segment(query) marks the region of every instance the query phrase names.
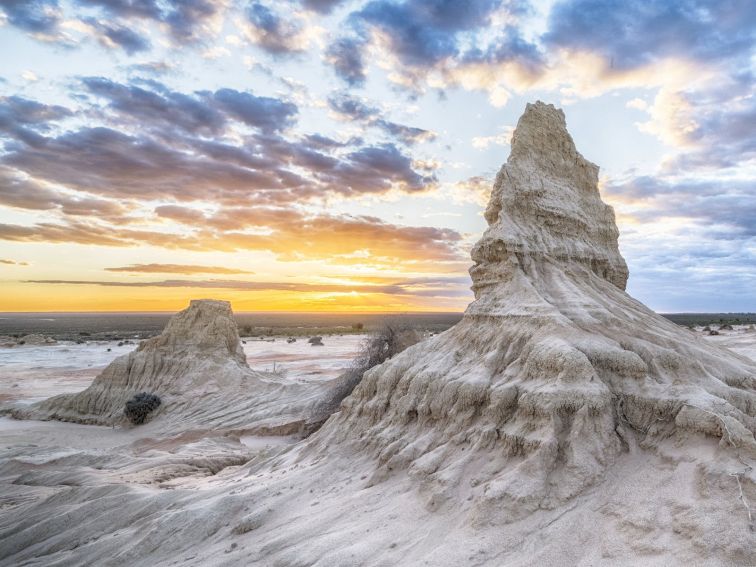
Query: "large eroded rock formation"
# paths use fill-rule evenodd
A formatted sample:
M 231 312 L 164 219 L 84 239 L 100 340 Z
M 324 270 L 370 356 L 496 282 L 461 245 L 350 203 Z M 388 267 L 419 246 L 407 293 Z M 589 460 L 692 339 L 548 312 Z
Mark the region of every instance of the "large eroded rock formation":
M 695 464 L 705 481 L 727 487 L 715 499 L 709 486 L 700 490 L 713 500 L 699 509 L 718 508 L 732 523 L 739 536 L 726 540 L 733 558 L 754 555 L 742 538 L 749 521 L 737 490 L 740 484 L 754 501 L 753 469 L 747 464 L 756 454 L 756 365 L 748 359 L 703 341 L 646 308 L 624 292 L 629 270 L 619 252 L 613 210 L 601 200 L 597 186 L 599 169 L 579 154 L 566 128 L 563 111 L 539 102 L 528 105 L 514 132 L 510 157 L 497 176 L 485 217 L 490 225 L 472 251 L 474 300 L 458 325 L 370 371 L 317 437 L 330 444 L 352 439 L 378 457 L 375 482 L 404 469 L 423 484 L 431 509 L 450 500 L 471 507 L 473 522 L 512 521 L 538 510 L 559 508 L 605 478 L 620 456 L 637 451 Z

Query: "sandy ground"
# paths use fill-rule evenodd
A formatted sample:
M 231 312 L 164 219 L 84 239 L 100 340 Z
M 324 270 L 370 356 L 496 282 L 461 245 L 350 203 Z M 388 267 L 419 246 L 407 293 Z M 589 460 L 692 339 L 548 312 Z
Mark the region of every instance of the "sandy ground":
M 706 339 L 714 343 L 727 348 L 752 359 L 756 361 L 756 330 L 751 330 L 749 326 L 735 326 L 732 331 L 722 331 L 720 335 L 710 336 L 706 335 L 700 328 L 696 329 L 697 332 L 703 333 Z
M 118 342 L 90 342 L 85 344 L 65 343 L 47 346 L 23 346 L 0 349 L 0 401 L 28 404 L 59 394 L 75 392 L 85 389 L 97 374 L 115 358 L 134 349 L 134 344 L 117 346 Z M 158 435 L 149 424 L 139 428 L 127 429 L 49 421 L 22 421 L 0 416 L 0 468 L 11 460 L 18 464 L 36 465 L 72 456 L 82 451 L 142 450 L 151 443 L 151 435 Z M 305 338 L 289 344 L 285 339 L 267 340 L 244 339 L 243 347 L 249 364 L 255 370 L 280 372 L 293 381 L 324 381 L 338 376 L 351 362 L 364 336 L 360 335 L 324 337 L 324 346 L 312 347 Z M 210 431 L 205 439 L 177 437 L 151 446 L 155 452 L 165 454 L 181 452 L 217 454 L 219 445 L 223 450 L 247 459 L 252 455 L 289 445 L 299 440 L 295 437 L 261 437 L 245 434 L 237 438 L 215 438 Z M 8 497 L 0 491 L 0 514 L 8 505 Z M 208 475 L 205 471 L 199 471 L 200 478 Z
M 135 538 L 149 546 L 153 539 L 168 547 L 155 550 L 156 564 L 241 565 L 533 565 L 511 557 L 539 558 L 540 565 L 597 564 L 658 565 L 652 558 L 655 548 L 665 545 L 645 533 L 646 517 L 624 519 L 628 533 L 637 531 L 638 552 L 634 559 L 611 547 L 611 538 L 592 528 L 595 518 L 582 510 L 601 507 L 601 513 L 612 515 L 611 495 L 587 494 L 563 514 L 571 522 L 584 525 L 591 539 L 575 545 L 575 558 L 545 556 L 530 540 L 525 549 L 502 533 L 463 525 L 453 512 L 428 515 L 428 495 L 413 490 L 406 479 L 390 478 L 376 486 L 361 472 L 365 470 L 358 461 L 324 459 L 313 448 L 304 459 L 286 448 L 300 441 L 294 437 L 216 436 L 210 432 L 161 439 L 149 424 L 132 430 L 56 422 L 19 421 L 0 417 L 0 524 L 12 525 L 19 510 L 34 509 L 35 503 L 71 500 L 63 516 L 21 518 L 30 523 L 31 536 L 22 534 L 0 542 L 0 565 L 49 565 L 51 552 L 56 565 L 132 564 L 128 551 Z M 21 347 L 0 351 L 0 397 L 27 402 L 84 388 L 111 359 L 135 347 L 102 343 L 82 345 L 67 344 L 44 347 Z M 324 347 L 312 347 L 301 339 L 294 343 L 245 340 L 244 350 L 252 369 L 284 371 L 290 380 L 319 381 L 333 377 L 349 364 L 362 336 L 326 337 Z M 650 500 L 678 482 L 672 473 L 658 479 L 634 477 L 636 453 L 630 452 L 622 469 L 627 476 L 616 490 L 635 490 L 639 501 Z M 110 512 L 103 508 L 110 499 L 144 499 L 138 513 L 133 502 L 128 509 L 130 516 L 108 528 L 112 543 L 98 543 L 97 527 L 83 528 L 89 518 L 106 518 Z M 706 338 L 756 359 L 756 333 L 743 328 Z M 529 517 L 527 529 L 543 534 L 543 538 L 558 538 L 557 517 L 547 510 Z M 174 528 L 188 538 L 187 530 L 196 529 L 201 546 L 187 553 L 186 538 L 174 554 L 167 543 Z M 13 556 L 13 547 L 22 539 L 57 533 L 66 533 Z M 202 492 L 201 507 L 194 503 L 198 491 Z M 636 562 L 648 549 L 648 562 Z M 418 532 L 417 518 L 428 521 Z M 341 463 L 329 469 L 328 460 Z M 213 534 L 231 531 L 232 537 Z M 505 547 L 510 555 L 499 556 Z

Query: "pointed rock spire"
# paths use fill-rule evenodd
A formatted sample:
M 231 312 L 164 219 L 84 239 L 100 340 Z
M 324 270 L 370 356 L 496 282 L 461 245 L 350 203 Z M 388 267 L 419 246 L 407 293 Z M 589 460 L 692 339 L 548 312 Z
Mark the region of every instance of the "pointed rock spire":
M 521 269 L 529 269 L 533 262 L 559 263 L 574 269 L 580 267 L 611 282 L 621 289 L 625 289 L 628 273 L 627 266 L 618 249 L 618 233 L 612 208 L 601 201 L 598 189 L 598 167 L 584 158 L 577 150 L 567 129 L 563 112 L 550 105 L 538 102 L 527 106 L 512 136 L 512 151 L 508 160 L 497 175 L 485 215 L 490 227 L 473 249 L 472 257 L 476 264 L 471 270 L 476 297 L 481 290 L 507 276 L 510 267 L 517 263 Z

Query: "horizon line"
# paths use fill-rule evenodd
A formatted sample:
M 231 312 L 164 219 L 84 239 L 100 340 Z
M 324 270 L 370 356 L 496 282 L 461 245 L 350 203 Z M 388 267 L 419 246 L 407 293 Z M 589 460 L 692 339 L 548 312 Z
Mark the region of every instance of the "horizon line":
M 464 311 L 415 311 L 407 310 L 385 311 L 332 311 L 314 310 L 310 311 L 304 310 L 291 311 L 287 310 L 265 310 L 253 311 L 233 310 L 233 314 L 255 314 L 259 313 L 268 314 L 272 313 L 283 314 L 317 314 L 346 315 L 353 314 L 357 315 L 364 314 L 372 314 L 376 315 L 385 314 L 464 314 Z M 173 314 L 187 308 L 183 308 L 178 310 L 145 310 L 125 311 L 121 310 L 77 311 L 0 311 L 0 316 L 5 315 L 34 314 L 142 314 Z

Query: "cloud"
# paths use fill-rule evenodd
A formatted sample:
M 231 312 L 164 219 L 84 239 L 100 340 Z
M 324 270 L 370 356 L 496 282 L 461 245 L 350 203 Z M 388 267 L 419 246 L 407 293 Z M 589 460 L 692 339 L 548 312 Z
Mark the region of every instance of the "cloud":
M 298 108 L 289 102 L 230 89 L 188 95 L 170 90 L 156 82 L 143 82 L 142 86 L 121 84 L 101 77 L 88 77 L 80 82 L 89 94 L 106 103 L 104 107 L 92 103 L 88 113 L 114 126 L 85 127 L 52 136 L 43 136 L 53 122 L 73 114 L 65 108 L 49 106 L 16 97 L 3 98 L 0 108 L 0 132 L 14 141 L 0 162 L 26 173 L 31 178 L 102 196 L 135 199 L 207 200 L 225 202 L 292 203 L 333 193 L 345 196 L 382 193 L 394 190 L 409 192 L 426 191 L 437 183 L 434 174 L 415 170 L 412 159 L 392 144 L 356 148 L 315 134 L 291 142 L 278 132 L 292 125 Z M 234 125 L 255 129 L 241 138 L 233 136 L 234 144 L 222 140 Z M 410 129 L 391 133 L 407 140 L 426 137 L 425 131 Z M 402 127 L 382 122 L 382 128 Z M 214 142 L 199 136 L 214 136 Z
M 138 125 L 176 127 L 193 134 L 218 134 L 233 119 L 267 133 L 279 131 L 294 124 L 299 110 L 295 104 L 275 98 L 260 96 L 228 88 L 193 96 L 171 90 L 156 82 L 150 82 L 151 89 L 136 85 L 126 85 L 101 77 L 86 77 L 81 80 L 84 87 L 91 93 L 108 101 L 108 108 L 116 112 L 121 121 L 127 120 Z
M 217 91 L 213 97 L 219 107 L 233 117 L 250 126 L 256 127 L 265 132 L 273 132 L 281 130 L 293 123 L 298 112 L 297 105 L 274 98 L 256 96 L 249 93 L 236 91 L 232 89 L 225 88 Z
M 379 109 L 367 105 L 363 101 L 356 97 L 344 92 L 339 92 L 330 96 L 328 100 L 329 107 L 340 116 L 351 120 L 360 121 L 368 121 L 375 120 L 380 113 Z
M 402 0 L 374 0 L 354 11 L 343 21 L 344 35 L 331 43 L 324 59 L 352 86 L 364 84 L 366 56 L 387 71 L 389 81 L 416 94 L 431 88 L 442 91 L 451 88 L 486 91 L 493 105 L 502 107 L 513 94 L 533 89 L 560 89 L 565 100 L 601 94 L 614 88 L 685 85 L 728 67 L 741 70 L 750 68 L 756 11 L 748 0 L 716 4 L 683 1 L 620 4 L 606 0 L 561 0 L 550 7 L 547 19 L 533 20 L 538 8 L 527 2 L 497 2 L 484 0 L 469 2 Z M 548 24 L 541 34 L 532 32 L 544 23 Z
M 351 86 L 359 86 L 363 85 L 366 79 L 366 67 L 364 53 L 365 40 L 359 38 L 345 37 L 336 40 L 329 45 L 325 53 L 325 59 L 334 69 L 337 75 Z
M 157 216 L 161 218 L 176 221 L 180 223 L 187 224 L 200 223 L 204 222 L 208 219 L 203 212 L 199 210 L 183 206 L 173 205 L 163 205 L 155 208 L 154 211 Z
M 307 25 L 306 21 L 301 15 L 291 11 L 291 7 L 287 5 L 287 13 L 282 15 L 274 11 L 264 3 L 257 1 L 252 1 L 247 7 L 245 13 L 245 20 L 241 25 L 244 35 L 248 40 L 267 52 L 276 55 L 289 55 L 303 52 L 307 49 L 312 41 L 320 34 L 321 30 Z
M 29 226 L 6 224 L 0 224 L 0 239 L 18 242 L 42 242 L 51 243 L 62 242 L 87 245 L 119 247 L 127 247 L 145 244 L 168 248 L 182 248 L 194 250 L 209 250 L 195 239 L 191 239 L 175 234 L 153 231 L 123 229 L 118 227 L 99 223 L 67 219 L 64 224 L 58 223 L 44 222 Z
M 164 199 L 281 204 L 300 202 L 330 194 L 353 196 L 399 191 L 413 193 L 428 191 L 437 183 L 435 174 L 415 171 L 412 159 L 392 144 L 386 144 L 341 150 L 336 158 L 310 148 L 306 143 L 288 141 L 276 135 L 254 135 L 242 146 L 184 138 L 163 131 L 157 140 L 146 136 L 129 135 L 104 126 L 66 132 L 56 137 L 44 138 L 43 143 L 17 147 L 0 158 L 0 162 L 26 172 L 30 177 L 103 196 L 133 199 Z M 294 167 L 302 170 L 302 176 L 288 168 Z
M 217 0 L 174 0 L 166 3 L 171 7 L 162 13 L 162 21 L 169 27 L 171 36 L 177 43 L 188 42 L 199 42 L 211 35 L 220 31 L 226 2 Z
M 632 99 L 626 103 L 626 107 L 644 111 L 648 109 L 648 103 L 642 99 L 636 97 Z
M 411 158 L 404 154 L 394 144 L 384 144 L 377 146 L 365 147 L 347 154 L 346 158 L 329 170 L 324 171 L 318 175 L 319 180 L 340 193 L 384 193 L 394 188 L 407 193 L 423 192 L 434 186 L 437 182 L 435 175 L 423 175 L 414 170 Z
M 0 259 L 0 264 L 10 265 L 25 266 L 29 266 L 29 262 L 18 261 L 7 259 Z
M 647 223 L 677 218 L 690 223 L 694 223 L 702 230 L 711 230 L 728 239 L 742 239 L 756 236 L 756 198 L 753 194 L 753 180 L 721 180 L 666 178 L 662 176 L 639 176 L 620 183 L 609 183 L 604 188 L 604 193 L 610 200 L 615 199 L 620 210 L 626 210 L 628 215 Z
M 72 111 L 62 106 L 56 105 L 48 105 L 18 96 L 0 97 L 0 138 L 5 137 L 31 145 L 38 145 L 44 139 L 39 133 L 49 131 L 54 123 L 73 115 Z
M 378 108 L 367 105 L 361 100 L 345 92 L 338 92 L 328 97 L 328 104 L 332 111 L 341 119 L 359 122 L 382 130 L 406 145 L 411 145 L 422 142 L 431 141 L 436 138 L 436 134 L 428 130 L 404 125 L 380 118 L 381 112 Z
M 92 18 L 87 18 L 81 21 L 90 27 L 92 31 L 92 35 L 104 46 L 110 48 L 118 47 L 122 49 L 130 55 L 144 51 L 148 51 L 151 47 L 150 41 L 129 27 L 116 24 L 112 24 Z
M 512 126 L 505 126 L 500 134 L 489 136 L 474 137 L 471 142 L 473 147 L 477 149 L 486 149 L 491 145 L 495 145 L 506 146 L 510 145 L 511 139 L 514 129 Z
M 292 208 L 280 209 L 259 207 L 226 209 L 204 216 L 201 223 L 194 214 L 183 214 L 177 206 L 169 210 L 159 209 L 160 216 L 184 225 L 177 231 L 141 230 L 101 223 L 96 220 L 68 220 L 64 223 L 40 223 L 30 226 L 0 224 L 0 240 L 23 242 L 61 242 L 120 247 L 151 245 L 171 249 L 202 251 L 269 251 L 282 261 L 327 260 L 346 262 L 351 258 L 357 262 L 395 266 L 399 263 L 410 264 L 433 264 L 466 262 L 466 254 L 460 250 L 463 236 L 452 229 L 394 225 L 376 217 L 315 214 L 306 214 Z
M 22 78 L 26 81 L 31 83 L 36 82 L 40 79 L 39 78 L 33 71 L 29 70 L 26 70 L 21 73 Z
M 12 96 L 8 97 L 0 97 L 0 125 L 6 131 L 12 131 L 11 124 L 24 125 L 44 126 L 49 122 L 56 121 L 72 115 L 71 111 L 63 106 L 42 104 L 35 101 L 18 96 Z
M 380 263 L 403 261 L 415 262 L 417 252 L 423 253 L 423 261 L 460 262 L 457 246 L 462 237 L 454 231 L 424 227 L 402 227 L 371 217 L 306 214 L 295 207 L 327 194 L 354 196 L 392 191 L 423 192 L 436 185 L 437 179 L 427 168 L 416 169 L 412 159 L 393 144 L 361 147 L 361 141 L 340 142 L 316 133 L 291 141 L 273 131 L 293 114 L 292 107 L 265 98 L 229 90 L 192 96 L 174 92 L 157 83 L 146 82 L 144 86 L 124 85 L 100 78 L 86 78 L 82 82 L 89 94 L 105 101 L 105 108 L 93 104 L 87 114 L 129 128 L 85 127 L 47 136 L 40 134 L 27 142 L 18 137 L 0 159 L 3 181 L 0 202 L 6 206 L 54 212 L 59 219 L 30 225 L 0 225 L 1 239 L 23 242 L 62 242 L 119 247 L 148 245 L 191 250 L 265 250 L 288 262 L 311 258 L 354 260 L 353 254 L 368 254 L 359 260 Z M 12 133 L 25 126 L 43 132 L 50 130 L 49 122 L 71 115 L 69 111 L 21 99 L 5 100 L 4 131 Z M 143 219 L 159 228 L 134 228 L 140 216 L 128 216 L 131 208 L 144 210 L 152 201 L 179 201 L 154 206 L 154 219 Z M 235 121 L 256 127 L 256 131 L 231 144 L 221 134 Z M 125 133 L 145 123 L 148 131 Z M 217 132 L 212 141 L 196 135 Z
M 756 10 L 750 0 L 734 0 L 727 2 L 702 2 L 683 0 L 650 3 L 636 2 L 619 4 L 608 0 L 566 0 L 555 3 L 549 14 L 549 28 L 543 39 L 547 45 L 578 50 L 589 50 L 610 60 L 613 67 L 624 69 L 642 66 L 664 57 L 694 58 L 700 61 L 717 61 L 738 54 L 746 55 L 753 48 L 753 30 L 756 25 Z
M 104 46 L 110 48 L 121 48 L 130 55 L 150 48 L 150 39 L 136 31 L 135 22 L 147 22 L 155 24 L 166 30 L 169 38 L 176 44 L 183 45 L 204 42 L 220 31 L 227 4 L 225 0 L 140 0 L 136 2 L 129 0 L 75 0 L 66 5 L 66 13 L 57 0 L 5 0 L 0 8 L 11 25 L 29 33 L 37 39 L 48 42 L 54 42 L 70 47 L 75 46 L 79 43 L 69 32 L 78 32 L 94 37 Z M 78 15 L 82 7 L 87 11 L 98 10 L 98 17 Z
M 188 265 L 176 264 L 167 264 L 152 263 L 148 264 L 135 264 L 127 266 L 105 268 L 106 271 L 115 272 L 142 273 L 171 273 L 187 275 L 200 274 L 249 274 L 254 273 L 249 271 L 237 269 L 215 266 Z
M 82 216 L 117 217 L 126 212 L 126 207 L 117 202 L 78 194 L 64 193 L 47 186 L 11 168 L 0 166 L 0 205 L 29 210 L 57 210 L 66 215 Z
M 345 293 L 377 294 L 405 296 L 436 297 L 465 296 L 470 293 L 460 285 L 469 283 L 468 278 L 421 278 L 400 280 L 393 283 L 376 283 L 367 285 L 358 283 L 332 284 L 326 283 L 304 283 L 226 280 L 166 280 L 146 282 L 111 281 L 103 280 L 58 280 L 54 279 L 28 280 L 24 283 L 55 285 L 78 285 L 112 287 L 145 288 L 187 288 L 220 289 L 240 291 L 284 291 L 298 293 Z
M 460 32 L 473 30 L 486 24 L 499 3 L 495 0 L 473 0 L 465 2 L 450 0 L 436 0 L 429 2 L 422 0 L 407 0 L 398 3 L 385 0 L 373 0 L 365 5 L 354 17 L 373 27 L 385 37 L 392 51 L 402 63 L 413 66 L 434 64 L 444 59 L 458 55 L 460 51 L 457 35 Z
M 259 171 L 178 150 L 146 137 L 132 136 L 105 127 L 97 127 L 68 132 L 54 138 L 48 138 L 42 146 L 20 148 L 3 156 L 2 161 L 18 168 L 37 178 L 64 185 L 77 190 L 122 198 L 163 198 L 173 196 L 184 200 L 207 199 L 234 199 L 255 190 L 272 191 L 285 187 L 289 180 L 283 171 Z
M 740 170 L 739 177 L 746 175 L 753 179 L 752 168 L 756 159 L 756 145 L 750 125 L 756 118 L 756 100 L 752 95 L 753 73 L 739 69 L 726 69 L 700 83 L 688 83 L 680 85 L 662 86 L 650 104 L 640 99 L 633 99 L 626 104 L 648 114 L 648 120 L 636 123 L 639 129 L 658 138 L 673 150 L 665 156 L 660 174 L 668 176 L 674 174 L 690 176 L 694 171 L 700 175 L 709 175 L 716 171 L 718 176 L 733 175 L 736 170 Z
M 158 76 L 164 75 L 174 70 L 174 65 L 166 61 L 148 61 L 146 62 L 130 64 L 126 68 L 129 72 L 139 74 Z
M 601 188 L 605 198 L 616 210 L 621 231 L 620 245 L 631 267 L 631 291 L 641 299 L 664 311 L 697 310 L 747 310 L 756 276 L 756 197 L 753 193 L 754 180 L 752 167 L 747 165 L 746 139 L 738 129 L 720 128 L 721 122 L 744 117 L 745 107 L 734 110 L 730 99 L 717 103 L 709 97 L 709 102 L 719 110 L 702 105 L 694 127 L 680 134 L 684 141 L 706 140 L 710 147 L 700 148 L 694 143 L 686 146 L 681 153 L 663 164 L 659 171 L 606 181 Z M 730 154 L 736 148 L 743 148 L 740 156 Z
M 115 113 L 120 123 L 129 122 L 135 125 L 152 129 L 159 127 L 178 128 L 188 133 L 201 134 L 218 134 L 226 126 L 226 119 L 223 113 L 217 108 L 196 97 L 173 91 L 156 84 L 157 89 L 149 89 L 134 85 L 126 85 L 112 81 L 103 77 L 86 77 L 81 79 L 82 86 L 90 93 L 107 101 L 107 108 Z
M 441 90 L 458 87 L 489 92 L 491 101 L 500 107 L 511 97 L 506 84 L 518 87 L 531 85 L 546 72 L 546 57 L 534 42 L 526 40 L 515 23 L 528 14 L 528 4 L 519 1 L 475 0 L 469 2 L 405 0 L 401 2 L 373 0 L 346 18 L 348 32 L 341 38 L 334 40 L 326 51 L 326 61 L 332 65 L 339 76 L 353 86 L 363 84 L 366 75 L 365 62 L 367 53 L 387 70 L 389 81 L 416 94 L 432 88 Z
M 10 24 L 28 32 L 48 36 L 55 33 L 62 18 L 62 14 L 57 0 L 4 0 L 0 6 Z
M 355 144 L 357 145 L 361 145 L 361 141 L 350 140 L 349 142 L 341 142 L 320 134 L 308 134 L 304 136 L 303 141 L 308 144 L 308 146 L 317 150 L 324 150 L 329 151 L 351 145 Z
M 466 203 L 473 203 L 485 207 L 490 198 L 494 180 L 485 176 L 477 175 L 455 183 L 448 187 L 451 196 L 454 201 Z
M 723 80 L 717 89 L 700 90 L 695 93 L 684 93 L 670 103 L 661 91 L 650 110 L 654 120 L 647 128 L 652 132 L 659 132 L 655 125 L 660 123 L 672 130 L 671 134 L 662 130 L 661 135 L 678 143 L 684 150 L 665 165 L 669 171 L 690 172 L 695 170 L 701 172 L 714 169 L 721 171 L 741 167 L 753 166 L 756 161 L 756 139 L 753 135 L 752 125 L 756 120 L 756 100 L 749 92 L 751 87 L 738 82 Z M 682 100 L 682 104 L 674 103 Z
M 98 6 L 111 20 L 115 19 L 127 21 L 140 20 L 152 21 L 164 25 L 167 29 L 171 38 L 177 43 L 181 44 L 198 42 L 203 40 L 214 31 L 219 31 L 226 5 L 226 1 L 208 0 L 168 0 L 161 2 L 154 0 L 142 0 L 135 2 L 128 0 L 79 0 L 79 5 Z
M 141 18 L 159 20 L 163 19 L 164 13 L 160 6 L 158 0 L 142 0 L 138 1 L 128 0 L 87 0 L 87 4 L 98 6 L 104 10 L 108 15 L 118 18 Z M 168 6 L 176 2 L 167 2 Z
M 413 145 L 417 143 L 427 142 L 435 140 L 438 135 L 434 132 L 416 127 L 412 127 L 381 119 L 379 119 L 374 122 L 375 125 L 406 145 Z
M 302 5 L 306 8 L 311 10 L 322 14 L 326 14 L 330 12 L 338 5 L 345 0 L 302 0 Z

